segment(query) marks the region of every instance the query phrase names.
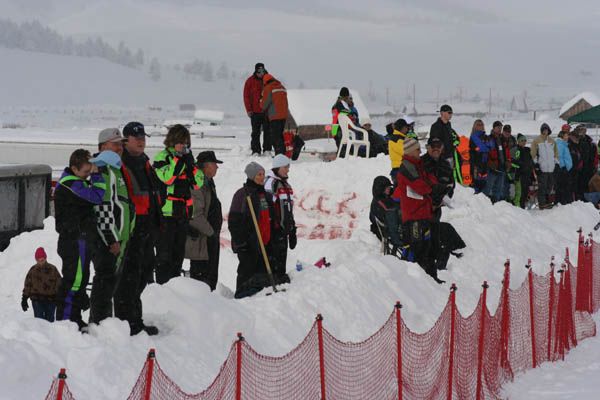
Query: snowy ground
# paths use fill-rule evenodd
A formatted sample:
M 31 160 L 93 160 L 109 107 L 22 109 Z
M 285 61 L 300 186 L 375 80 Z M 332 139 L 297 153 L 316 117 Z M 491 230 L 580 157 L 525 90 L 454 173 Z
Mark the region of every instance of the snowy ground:
M 493 205 L 484 197 L 462 188 L 456 191 L 453 209 L 444 209 L 444 219 L 453 223 L 468 245 L 463 259 L 450 259 L 448 271 L 440 274 L 447 284 L 438 286 L 416 266 L 379 253 L 379 243 L 369 231 L 368 212 L 373 177 L 389 172 L 389 159 L 380 157 L 372 160 L 342 160 L 329 163 L 303 161 L 293 164 L 290 179 L 295 190 L 297 223 L 301 224 L 298 247 L 289 253 L 288 266 L 292 281 L 285 294 L 266 297 L 260 294 L 250 299 L 234 300 L 226 296 L 234 287 L 237 259 L 228 246 L 222 248 L 219 294 L 211 294 L 204 284 L 185 278 L 175 279 L 163 286 L 150 285 L 143 295 L 146 322 L 157 325 L 162 333 L 156 337 L 141 336 L 129 337 L 127 324 L 115 319 L 107 320 L 82 336 L 69 321 L 50 324 L 20 310 L 20 294 L 25 274 L 33 262 L 33 251 L 38 246 L 45 246 L 50 263 L 60 266 L 53 218 L 48 219 L 44 230 L 23 234 L 12 240 L 9 248 L 0 254 L 0 294 L 4 300 L 0 303 L 0 366 L 4 372 L 0 376 L 1 398 L 43 398 L 58 368 L 67 367 L 69 387 L 78 399 L 125 399 L 134 384 L 149 348 L 154 347 L 162 367 L 186 392 L 200 392 L 214 379 L 237 332 L 243 332 L 248 342 L 260 352 L 271 355 L 282 355 L 297 345 L 305 336 L 317 313 L 323 313 L 325 326 L 340 340 L 360 341 L 369 336 L 385 322 L 397 300 L 404 304 L 403 316 L 412 330 L 425 331 L 432 326 L 446 302 L 450 282 L 456 282 L 458 307 L 465 316 L 475 308 L 483 280 L 489 281 L 488 307 L 495 309 L 501 284 L 504 260 L 511 258 L 512 267 L 511 285 L 518 286 L 526 275 L 525 262 L 531 256 L 536 273 L 546 271 L 552 254 L 561 260 L 568 245 L 574 259 L 579 225 L 588 232 L 598 220 L 598 213 L 591 205 L 579 203 L 543 212 L 521 210 L 504 203 Z M 506 394 L 512 399 L 541 398 L 566 398 L 565 390 L 583 390 L 569 398 L 594 399 L 600 386 L 594 374 L 600 349 L 600 339 L 594 338 L 584 342 L 569 355 L 566 362 L 548 365 L 518 377 L 515 383 L 506 387 Z M 244 182 L 243 167 L 252 159 L 233 150 L 219 155 L 225 161 L 216 177 L 217 190 L 227 213 L 233 192 Z M 308 265 L 325 255 L 333 266 L 325 271 Z M 298 273 L 294 267 L 298 259 L 308 266 Z M 222 240 L 227 245 L 229 236 L 225 225 Z M 269 168 L 270 159 L 254 158 Z

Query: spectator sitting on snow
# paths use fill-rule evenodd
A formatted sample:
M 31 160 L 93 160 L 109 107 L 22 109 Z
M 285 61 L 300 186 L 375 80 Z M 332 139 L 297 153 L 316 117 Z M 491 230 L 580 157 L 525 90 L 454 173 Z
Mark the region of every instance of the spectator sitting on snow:
M 432 199 L 438 197 L 441 193 L 445 193 L 447 189 L 446 185 L 438 184 L 435 176 L 425 171 L 420 155 L 420 148 L 418 143 L 415 139 L 409 138 L 404 143 L 404 157 L 398 173 L 398 185 L 394 192 L 393 198 L 400 200 L 403 228 L 403 241 L 410 245 L 411 256 L 409 260 L 417 262 L 426 273 L 439 283 L 445 283 L 437 277 L 437 270 L 435 262 L 435 255 L 432 251 L 431 234 L 431 221 L 433 217 L 433 206 Z
M 596 208 L 600 208 L 600 175 L 597 173 L 591 178 L 588 184 L 588 192 L 584 193 L 584 197 L 586 201 L 593 203 Z
M 288 244 L 290 249 L 294 249 L 297 243 L 296 228 L 293 211 L 293 190 L 288 181 L 288 176 L 291 162 L 289 158 L 282 154 L 277 154 L 273 160 L 272 169 L 268 171 L 264 187 L 267 194 L 271 195 L 274 208 L 274 215 L 273 228 L 271 234 L 270 252 L 269 257 L 273 274 L 276 283 L 289 283 L 290 281 L 286 271 Z
M 393 200 L 391 196 L 393 188 L 392 183 L 386 176 L 378 176 L 373 181 L 373 198 L 371 201 L 371 208 L 369 214 L 369 219 L 371 222 L 371 230 L 379 240 L 383 240 L 382 235 L 388 238 L 389 242 L 392 246 L 392 254 L 396 255 L 396 250 L 403 246 L 400 219 L 400 208 L 397 202 Z
M 231 235 L 232 251 L 237 254 L 239 262 L 237 270 L 237 278 L 235 298 L 241 298 L 253 295 L 269 284 L 266 268 L 259 244 L 258 234 L 260 234 L 268 255 L 269 252 L 274 211 L 271 196 L 266 193 L 264 188 L 265 170 L 261 165 L 252 161 L 244 170 L 248 178 L 242 187 L 233 196 L 229 213 L 228 225 Z M 247 198 L 250 198 L 258 226 L 255 226 L 249 207 Z
M 28 305 L 27 300 L 31 298 L 34 311 L 35 318 L 40 318 L 52 322 L 55 320 L 56 299 L 61 283 L 61 277 L 56 267 L 47 262 L 47 256 L 43 248 L 39 247 L 35 253 L 36 264 L 32 266 L 26 276 L 23 291 L 21 304 L 23 311 L 28 311 Z

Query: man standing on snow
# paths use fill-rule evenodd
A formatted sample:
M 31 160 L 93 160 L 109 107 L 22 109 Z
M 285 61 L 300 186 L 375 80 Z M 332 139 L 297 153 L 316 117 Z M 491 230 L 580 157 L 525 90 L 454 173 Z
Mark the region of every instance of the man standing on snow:
M 217 196 L 214 178 L 222 161 L 218 160 L 213 151 L 205 151 L 198 154 L 197 159 L 197 165 L 202 171 L 204 175 L 204 184 L 200 189 L 191 191 L 194 204 L 193 216 L 189 223 L 188 233 L 185 248 L 185 255 L 190 261 L 190 277 L 204 282 L 210 287 L 211 291 L 215 291 L 218 280 L 218 271 L 220 252 L 220 234 L 223 221 L 221 203 Z
M 263 141 L 262 152 L 270 152 L 272 148 L 268 121 L 260 105 L 260 101 L 263 89 L 263 76 L 267 73 L 263 63 L 257 63 L 253 74 L 246 80 L 243 93 L 244 103 L 247 114 L 251 121 L 252 132 L 251 135 L 251 151 L 253 155 L 261 155 L 260 133 L 262 127 L 263 133 Z
M 288 101 L 286 88 L 270 74 L 266 73 L 263 77 L 263 82 L 264 86 L 262 92 L 262 96 L 260 100 L 260 106 L 266 117 L 268 119 L 270 135 L 275 154 L 285 154 L 285 146 L 283 136 L 285 125 L 288 115 Z
M 558 154 L 558 150 L 555 141 L 550 137 L 551 130 L 548 124 L 543 123 L 540 128 L 541 134 L 533 140 L 531 147 L 531 155 L 536 165 L 538 184 L 538 204 L 540 209 L 545 209 L 552 208 L 553 204 L 550 200 L 550 194 L 554 188 L 554 172 L 558 165 L 559 161 Z
M 460 160 L 456 147 L 460 143 L 458 136 L 452 127 L 450 121 L 454 112 L 449 105 L 445 104 L 440 107 L 440 116 L 434 124 L 432 124 L 430 131 L 430 138 L 435 138 L 440 139 L 443 144 L 444 150 L 441 157 L 445 158 L 455 171 L 454 179 L 461 183 L 461 178 L 457 179 L 455 178 L 460 177 Z
M 121 274 L 127 246 L 135 225 L 135 208 L 129 195 L 129 191 L 122 171 L 123 137 L 117 128 L 109 128 L 101 131 L 98 140 L 100 153 L 91 161 L 97 164 L 105 182 L 105 191 L 101 204 L 94 206 L 97 229 L 101 240 L 98 240 L 93 257 L 95 270 L 90 301 L 90 323 L 99 324 L 102 320 L 113 316 L 113 298 L 116 286 Z
M 123 166 L 122 170 L 125 181 L 130 190 L 131 199 L 135 208 L 135 226 L 124 261 L 122 276 L 115 293 L 115 317 L 128 321 L 131 335 L 135 335 L 143 330 L 150 335 L 158 334 L 158 328 L 143 324 L 141 295 L 147 283 L 146 276 L 153 271 L 155 262 L 154 250 L 155 238 L 160 226 L 161 210 L 161 203 L 158 179 L 145 152 L 146 142 L 146 133 L 143 125 L 138 122 L 131 122 L 124 126 L 123 132 L 126 139 L 122 157 Z

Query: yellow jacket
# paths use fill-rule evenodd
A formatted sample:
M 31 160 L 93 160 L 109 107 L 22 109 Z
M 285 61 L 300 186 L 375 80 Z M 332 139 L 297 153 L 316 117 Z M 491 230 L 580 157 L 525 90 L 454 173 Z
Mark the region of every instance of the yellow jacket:
M 404 141 L 407 135 L 397 130 L 394 130 L 393 133 L 394 138 L 388 141 L 388 150 L 392 169 L 399 168 L 402 162 L 404 151 Z

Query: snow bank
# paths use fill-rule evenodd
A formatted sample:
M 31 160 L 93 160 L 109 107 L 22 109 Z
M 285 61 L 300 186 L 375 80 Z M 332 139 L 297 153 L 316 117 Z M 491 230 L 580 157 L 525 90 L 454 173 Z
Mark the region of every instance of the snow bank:
M 45 246 L 50 262 L 60 267 L 53 218 L 47 219 L 44 230 L 23 234 L 13 239 L 9 248 L 0 254 L 0 292 L 4 298 L 0 305 L 0 346 L 1 386 L 9 398 L 43 398 L 60 366 L 67 368 L 69 386 L 77 399 L 125 399 L 134 384 L 149 348 L 155 347 L 162 367 L 186 392 L 200 392 L 214 379 L 237 332 L 241 331 L 255 350 L 271 355 L 281 355 L 295 347 L 307 333 L 317 313 L 323 313 L 326 328 L 341 340 L 359 341 L 370 335 L 384 323 L 397 299 L 404 304 L 403 316 L 411 330 L 424 331 L 431 327 L 446 303 L 450 281 L 458 285 L 457 304 L 464 316 L 475 308 L 483 280 L 489 281 L 488 305 L 493 311 L 497 304 L 505 259 L 510 257 L 512 264 L 511 284 L 516 287 L 525 279 L 527 258 L 532 257 L 535 272 L 546 272 L 552 254 L 561 260 L 566 245 L 575 253 L 578 226 L 589 231 L 597 221 L 599 213 L 589 204 L 577 203 L 543 212 L 521 210 L 504 203 L 493 205 L 482 195 L 473 195 L 471 190 L 460 188 L 456 191 L 453 208 L 444 210 L 443 219 L 452 223 L 468 245 L 462 259 L 451 258 L 447 271 L 439 275 L 449 283 L 441 286 L 436 284 L 416 265 L 379 254 L 379 243 L 369 231 L 368 213 L 372 180 L 376 175 L 388 173 L 389 159 L 381 157 L 370 160 L 341 160 L 330 163 L 312 162 L 294 162 L 290 175 L 295 190 L 297 223 L 301 224 L 298 247 L 289 254 L 287 267 L 292 281 L 286 293 L 267 297 L 262 294 L 243 300 L 232 300 L 229 295 L 235 283 L 236 257 L 228 247 L 223 248 L 220 270 L 220 294 L 210 293 L 204 284 L 185 278 L 175 279 L 163 286 L 150 285 L 143 294 L 145 321 L 158 326 L 162 333 L 155 337 L 140 335 L 129 338 L 127 323 L 114 319 L 107 320 L 82 336 L 71 322 L 49 324 L 20 310 L 21 289 L 26 272 L 33 263 L 33 251 L 38 246 Z M 236 150 L 217 156 L 224 161 L 215 180 L 226 213 L 234 192 L 244 181 L 243 166 L 253 159 L 270 168 L 271 159 L 243 157 Z M 309 266 L 299 273 L 294 268 L 297 259 L 310 265 L 324 255 L 332 264 L 331 268 L 322 270 Z M 221 240 L 226 244 L 229 236 L 225 230 Z

